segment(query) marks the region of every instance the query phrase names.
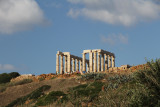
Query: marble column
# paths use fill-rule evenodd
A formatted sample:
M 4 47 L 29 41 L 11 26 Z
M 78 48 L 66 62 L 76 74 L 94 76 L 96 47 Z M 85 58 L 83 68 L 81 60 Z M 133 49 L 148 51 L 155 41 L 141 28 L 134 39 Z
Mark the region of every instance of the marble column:
M 59 54 L 57 54 L 56 57 L 56 74 L 59 74 Z
M 72 58 L 72 72 L 75 72 L 75 60 L 76 59 Z
M 71 55 L 69 55 L 67 56 L 68 60 L 67 59 L 68 63 L 67 61 L 68 68 L 67 66 L 68 72 L 69 73 L 71 73 Z
M 87 63 L 87 72 L 91 71 L 89 69 L 89 63 Z
M 94 55 L 94 72 L 97 72 L 97 52 L 95 50 Z
M 91 51 L 89 54 L 89 60 L 90 70 L 89 68 L 90 72 L 93 72 L 93 53 Z
M 76 71 L 79 71 L 79 61 L 80 60 L 76 59 Z
M 105 71 L 109 70 L 108 69 L 108 56 L 105 54 L 104 53 L 105 59 Z
M 100 66 L 101 68 L 100 63 L 100 52 L 98 52 L 98 71 L 99 73 L 101 71 Z
M 104 71 L 104 55 L 105 54 L 101 53 L 101 71 Z
M 82 71 L 82 60 L 80 60 L 80 71 Z
M 86 57 L 85 53 L 82 53 L 83 57 L 82 55 L 83 60 L 82 58 L 83 67 L 83 71 L 86 71 L 86 63 L 85 59 L 86 61 Z
M 65 68 L 64 73 L 67 73 L 67 56 L 65 56 Z
M 109 68 L 111 68 L 111 57 L 112 56 L 108 55 L 109 64 Z
M 61 55 L 61 69 L 60 74 L 63 74 L 63 55 Z
M 116 57 L 112 56 L 112 67 L 115 67 L 115 58 Z

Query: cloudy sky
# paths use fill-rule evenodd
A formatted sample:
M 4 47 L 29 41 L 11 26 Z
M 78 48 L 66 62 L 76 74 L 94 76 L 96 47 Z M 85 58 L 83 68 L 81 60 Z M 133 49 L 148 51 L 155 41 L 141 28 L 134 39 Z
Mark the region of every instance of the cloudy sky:
M 160 49 L 159 51 L 160 41 L 159 43 L 160 38 L 159 33 L 160 35 L 160 2 L 157 0 L 0 0 L 0 73 L 7 72 L 11 72 L 16 71 L 22 74 L 36 74 L 36 75 L 44 73 L 55 73 L 56 65 L 56 53 L 58 50 L 64 52 L 70 52 L 75 55 L 82 56 L 82 51 L 86 49 L 103 49 L 115 53 L 116 57 L 116 67 L 125 64 L 136 65 L 145 63 L 145 58 L 150 59 L 155 59 L 160 57 Z

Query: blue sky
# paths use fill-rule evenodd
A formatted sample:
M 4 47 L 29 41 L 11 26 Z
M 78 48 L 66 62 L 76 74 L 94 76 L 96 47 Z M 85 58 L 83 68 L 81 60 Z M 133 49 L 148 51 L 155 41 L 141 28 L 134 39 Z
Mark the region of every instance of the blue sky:
M 13 0 L 1 0 L 0 5 L 0 73 L 7 72 L 11 72 L 15 71 L 24 74 L 30 74 L 55 73 L 56 67 L 56 55 L 57 51 L 68 52 L 78 56 L 82 56 L 83 50 L 88 49 L 103 49 L 115 53 L 116 57 L 116 67 L 125 64 L 136 65 L 145 63 L 145 57 L 148 59 L 155 59 L 160 57 L 159 42 L 160 38 L 159 33 L 160 35 L 160 6 L 158 2 L 153 0 L 84 0 Z

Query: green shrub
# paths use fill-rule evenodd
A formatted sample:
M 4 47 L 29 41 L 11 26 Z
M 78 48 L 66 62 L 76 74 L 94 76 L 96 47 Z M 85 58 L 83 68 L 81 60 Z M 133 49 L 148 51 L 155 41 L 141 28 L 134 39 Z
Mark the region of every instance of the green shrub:
M 160 59 L 158 59 L 154 61 L 153 60 L 149 62 L 148 60 L 147 65 L 144 69 L 144 70 L 139 71 L 134 74 L 134 77 L 137 83 L 137 84 L 141 84 L 142 89 L 135 89 L 134 88 L 133 93 L 131 97 L 131 101 L 130 99 L 131 106 L 136 106 L 134 105 L 143 106 L 158 106 L 156 107 L 160 106 L 160 90 L 159 92 L 160 88 Z
M 52 87 L 48 85 L 43 85 L 43 86 L 34 91 L 30 94 L 29 95 L 29 99 L 36 99 L 45 93 L 43 93 L 43 92 L 50 89 Z
M 132 107 L 145 107 L 143 106 L 147 107 L 147 106 L 151 107 L 155 107 L 155 105 L 157 102 L 157 100 L 153 97 L 156 97 L 152 94 L 151 90 L 148 89 L 148 87 L 144 87 L 146 86 L 140 84 L 139 87 L 135 87 L 137 88 L 130 91 L 132 91 L 131 94 L 132 92 L 129 105 Z
M 4 73 L 0 74 L 0 84 L 10 82 L 11 79 L 14 78 L 15 78 L 20 75 L 20 74 L 16 72 L 12 72 L 10 73 L 6 74 L 8 73 Z
M 33 100 L 33 101 L 37 99 L 42 95 L 44 95 L 44 91 L 48 90 L 52 87 L 48 85 L 44 85 L 42 86 L 31 93 L 23 97 L 17 99 L 12 102 L 5 107 L 12 107 L 16 105 L 22 105 L 28 100 Z
M 83 80 L 87 80 L 85 81 L 90 80 L 100 80 L 105 79 L 103 78 L 107 75 L 104 73 L 88 73 L 84 75 L 81 75 L 81 79 Z
M 110 89 L 116 89 L 120 86 L 119 85 L 130 82 L 134 80 L 133 75 L 134 74 L 129 74 L 131 75 L 116 75 L 108 77 L 108 82 L 109 83 L 105 84 L 105 91 L 108 91 Z
M 74 87 L 69 90 L 69 94 L 68 95 L 69 99 L 73 105 L 77 106 L 81 104 L 83 102 L 91 102 L 97 98 L 98 98 L 98 95 L 101 90 L 101 89 L 104 84 L 104 83 L 97 81 L 94 82 L 89 84 L 85 84 Z
M 10 82 L 11 78 L 10 77 L 7 73 L 2 73 L 4 74 L 0 74 L 0 84 Z
M 51 92 L 47 95 L 45 95 L 39 98 L 36 104 L 38 106 L 44 106 L 50 104 L 51 104 L 56 101 L 58 101 L 58 103 L 63 103 L 63 102 L 68 100 L 66 94 L 65 94 L 61 91 L 53 91 Z
M 10 79 L 15 78 L 21 75 L 17 72 L 11 72 L 10 74 L 9 72 L 9 76 L 12 78 Z

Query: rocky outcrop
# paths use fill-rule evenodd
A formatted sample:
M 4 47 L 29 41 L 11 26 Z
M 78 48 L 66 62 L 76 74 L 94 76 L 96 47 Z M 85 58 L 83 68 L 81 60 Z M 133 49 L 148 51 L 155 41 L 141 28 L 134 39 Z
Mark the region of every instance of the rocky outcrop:
M 11 79 L 11 82 L 18 81 L 26 79 L 32 79 L 36 76 L 32 74 L 23 74 L 25 75 L 21 75 L 15 78 Z

